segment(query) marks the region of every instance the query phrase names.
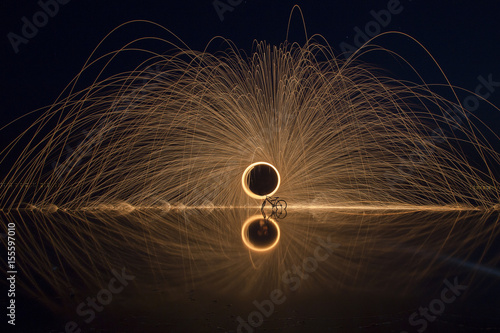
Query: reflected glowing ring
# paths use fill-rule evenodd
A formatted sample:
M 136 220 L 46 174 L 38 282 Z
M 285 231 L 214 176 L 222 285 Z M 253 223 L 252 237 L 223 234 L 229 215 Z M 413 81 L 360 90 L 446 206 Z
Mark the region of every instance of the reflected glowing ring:
M 280 175 L 277 169 L 272 164 L 265 162 L 255 162 L 248 166 L 243 173 L 242 178 L 242 186 L 246 194 L 253 198 L 258 199 L 265 199 L 266 197 L 271 196 L 277 191 L 280 185 Z M 265 165 L 269 166 L 276 172 L 278 180 L 277 179 L 277 184 L 273 191 L 265 195 L 259 195 L 251 191 L 247 184 L 246 179 L 248 175 L 253 169 L 253 168 L 258 165 Z
M 244 223 L 242 227 L 241 234 L 243 242 L 249 249 L 255 251 L 260 252 L 264 252 L 273 249 L 278 243 L 280 239 L 280 230 L 279 226 L 275 220 L 271 218 L 268 219 L 269 222 L 273 224 L 276 228 L 277 232 L 276 240 L 269 246 L 265 247 L 257 247 L 252 244 L 249 240 L 247 236 L 247 231 L 250 224 L 255 221 L 263 219 L 262 215 L 253 215 L 247 219 Z

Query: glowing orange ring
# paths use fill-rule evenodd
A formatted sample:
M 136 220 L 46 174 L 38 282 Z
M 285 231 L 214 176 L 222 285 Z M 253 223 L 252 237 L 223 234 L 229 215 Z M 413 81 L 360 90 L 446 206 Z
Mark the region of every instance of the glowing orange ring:
M 269 196 L 272 196 L 278 189 L 280 185 L 280 175 L 277 169 L 272 164 L 265 162 L 255 162 L 248 166 L 243 173 L 242 178 L 242 186 L 246 194 L 253 198 L 258 199 L 264 199 Z M 258 195 L 251 191 L 248 186 L 246 179 L 250 171 L 257 165 L 266 165 L 271 167 L 276 173 L 278 177 L 278 181 L 276 186 L 274 190 L 271 192 L 267 194 L 263 195 Z
M 247 236 L 246 238 L 247 231 L 250 224 L 255 221 L 263 219 L 262 215 L 255 215 L 250 217 L 243 223 L 241 234 L 243 242 L 250 250 L 251 250 L 259 252 L 264 252 L 270 250 L 275 247 L 278 243 L 280 239 L 280 230 L 279 226 L 275 220 L 271 219 L 272 218 L 266 219 L 270 222 L 273 223 L 277 230 L 277 235 L 276 239 L 270 246 L 266 247 L 256 247 L 252 244 L 249 241 Z

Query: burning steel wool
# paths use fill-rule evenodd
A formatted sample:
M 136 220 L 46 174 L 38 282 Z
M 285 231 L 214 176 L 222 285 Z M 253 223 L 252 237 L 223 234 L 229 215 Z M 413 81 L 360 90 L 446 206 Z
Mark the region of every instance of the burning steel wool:
M 243 173 L 242 178 L 242 188 L 250 197 L 258 199 L 264 199 L 261 208 L 262 218 L 257 215 L 253 216 L 246 220 L 242 227 L 242 239 L 244 244 L 250 249 L 254 251 L 266 251 L 272 249 L 279 242 L 280 234 L 279 226 L 274 219 L 286 217 L 286 201 L 277 197 L 273 199 L 272 195 L 278 190 L 280 183 L 280 176 L 278 170 L 271 164 L 264 162 L 256 162 L 247 167 Z M 265 210 L 266 202 L 271 205 L 271 213 L 268 215 Z
M 287 201 L 289 207 L 421 207 L 440 206 L 490 208 L 499 203 L 499 184 L 494 170 L 499 164 L 499 154 L 483 141 L 472 120 L 459 125 L 449 123 L 449 109 L 465 111 L 460 104 L 440 97 L 423 82 L 410 83 L 391 78 L 353 58 L 345 61 L 336 58 L 329 46 L 310 40 L 303 45 L 284 43 L 278 46 L 256 43 L 254 51 L 246 57 L 227 40 L 227 51 L 212 54 L 179 47 L 166 55 L 154 54 L 133 71 L 95 79 L 95 83 L 83 90 L 75 91 L 79 77 L 97 66 L 108 66 L 122 52 L 149 52 L 134 47 L 134 42 L 119 50 L 98 57 L 98 48 L 62 97 L 46 110 L 21 137 L 11 143 L 2 153 L 2 167 L 11 169 L 3 183 L 45 184 L 34 188 L 24 186 L 18 191 L 3 191 L 0 202 L 5 209 L 27 206 L 46 207 L 53 205 L 59 209 L 76 209 L 122 205 L 133 208 L 162 205 L 178 208 L 188 207 L 209 208 L 256 206 L 256 201 L 277 193 Z M 473 164 L 464 149 L 475 154 Z M 8 158 L 15 159 L 13 165 L 5 165 Z M 265 182 L 256 182 L 257 177 L 267 177 Z M 23 152 L 16 157 L 12 156 L 17 149 Z
M 284 41 L 280 46 L 258 42 L 247 56 L 228 40 L 215 39 L 226 47 L 210 53 L 210 43 L 204 51 L 193 51 L 167 31 L 168 38 L 153 37 L 136 40 L 113 52 L 100 51 L 105 39 L 55 103 L 40 112 L 36 121 L 0 153 L 0 166 L 8 171 L 1 183 L 9 184 L 0 194 L 0 212 L 5 220 L 23 236 L 18 245 L 31 249 L 20 254 L 17 260 L 24 266 L 22 288 L 52 307 L 57 294 L 62 303 L 92 295 L 111 279 L 101 272 L 115 272 L 126 264 L 148 306 L 152 306 L 148 295 L 162 293 L 176 301 L 181 285 L 235 295 L 256 295 L 272 284 L 282 292 L 300 290 L 347 288 L 405 288 L 437 273 L 446 264 L 458 262 L 486 272 L 499 261 L 498 255 L 470 260 L 471 253 L 487 251 L 498 234 L 500 186 L 498 174 L 500 155 L 483 136 L 488 129 L 469 113 L 462 124 L 450 123 L 450 110 L 467 113 L 458 100 L 444 98 L 423 81 L 415 82 L 400 81 L 362 62 L 361 56 L 377 49 L 397 58 L 397 53 L 367 44 L 347 60 L 338 59 L 329 45 L 316 36 L 301 45 Z M 106 71 L 122 55 L 129 52 L 144 56 L 130 71 L 110 74 Z M 167 52 L 159 54 L 140 47 L 143 41 L 162 41 Z M 81 88 L 81 77 L 93 72 L 92 84 Z M 455 88 L 445 78 L 450 92 L 455 95 Z M 412 69 L 407 59 L 398 58 Z M 68 294 L 68 286 L 78 290 Z
M 337 59 L 329 47 L 311 39 L 303 45 L 284 43 L 278 46 L 256 43 L 253 53 L 246 56 L 227 40 L 225 52 L 200 52 L 168 43 L 173 52 L 151 55 L 133 71 L 95 79 L 92 85 L 79 91 L 75 90 L 80 77 L 87 71 L 110 66 L 116 57 L 125 52 L 150 53 L 135 46 L 135 41 L 114 52 L 99 55 L 99 47 L 94 51 L 82 70 L 57 101 L 43 112 L 30 128 L 2 152 L 2 166 L 11 169 L 3 183 L 45 184 L 37 187 L 1 192 L 0 203 L 4 208 L 22 207 L 27 204 L 42 207 L 53 205 L 61 209 L 80 209 L 84 207 L 104 207 L 125 203 L 133 208 L 168 204 L 173 207 L 235 207 L 256 205 L 255 199 L 263 199 L 277 192 L 286 199 L 290 207 L 418 207 L 441 206 L 490 208 L 499 203 L 499 184 L 492 167 L 499 167 L 499 154 L 483 141 L 472 120 L 459 125 L 449 123 L 449 109 L 464 110 L 459 102 L 447 100 L 431 90 L 423 81 L 414 83 L 399 81 L 363 64 L 355 56 L 345 60 Z M 23 150 L 12 165 L 5 165 L 8 159 L 18 149 Z M 464 152 L 464 146 L 475 153 L 473 164 Z M 371 51 L 368 44 L 362 51 Z M 26 147 L 18 146 L 27 140 Z

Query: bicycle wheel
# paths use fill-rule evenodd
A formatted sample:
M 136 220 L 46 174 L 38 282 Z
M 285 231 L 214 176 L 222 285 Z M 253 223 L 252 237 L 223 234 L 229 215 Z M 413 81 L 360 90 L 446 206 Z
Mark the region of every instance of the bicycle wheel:
M 287 204 L 285 200 L 278 200 L 276 204 L 277 209 L 278 208 L 276 212 L 276 217 L 281 219 L 286 217 L 287 213 L 286 207 L 287 209 Z

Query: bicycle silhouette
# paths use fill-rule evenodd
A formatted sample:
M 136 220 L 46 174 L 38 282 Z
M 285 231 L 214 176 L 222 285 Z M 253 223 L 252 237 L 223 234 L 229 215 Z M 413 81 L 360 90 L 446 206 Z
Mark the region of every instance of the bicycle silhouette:
M 286 208 L 287 208 L 287 204 L 285 200 L 281 199 L 278 198 L 280 197 L 266 197 L 261 207 L 261 212 L 265 220 L 266 220 L 270 218 L 275 218 L 282 219 L 286 217 L 287 213 Z M 267 202 L 271 205 L 271 215 L 267 216 L 264 210 Z

